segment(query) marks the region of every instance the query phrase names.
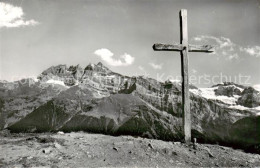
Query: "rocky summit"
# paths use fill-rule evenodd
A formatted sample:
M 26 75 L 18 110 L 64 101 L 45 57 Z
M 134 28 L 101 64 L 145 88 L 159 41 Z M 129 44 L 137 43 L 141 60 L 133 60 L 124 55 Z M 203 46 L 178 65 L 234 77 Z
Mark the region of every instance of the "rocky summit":
M 90 64 L 83 68 L 78 65 L 74 66 L 59 65 L 50 67 L 44 71 L 35 79 L 25 79 L 13 82 L 0 81 L 0 124 L 1 129 L 8 129 L 12 132 L 51 132 L 62 131 L 66 132 L 77 131 L 82 131 L 114 135 L 130 135 L 163 140 L 174 141 L 181 140 L 183 136 L 182 131 L 182 102 L 181 83 L 172 81 L 160 82 L 154 79 L 142 76 L 130 77 L 113 72 L 101 63 L 96 64 Z M 198 88 L 190 84 L 190 91 L 192 122 L 192 137 L 197 138 L 198 142 L 217 143 L 241 148 L 255 152 L 260 153 L 260 93 L 255 88 L 240 85 L 230 82 L 216 85 L 209 88 Z

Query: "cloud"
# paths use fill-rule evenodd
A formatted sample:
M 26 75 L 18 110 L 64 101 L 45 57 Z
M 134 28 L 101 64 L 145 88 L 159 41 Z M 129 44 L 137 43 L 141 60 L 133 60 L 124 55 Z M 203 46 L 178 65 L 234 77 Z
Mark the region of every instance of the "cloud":
M 26 26 L 33 25 L 37 25 L 38 23 L 38 22 L 32 19 L 30 20 L 24 20 L 23 15 L 24 17 L 24 15 L 23 11 L 21 7 L 16 7 L 10 4 L 5 3 L 1 2 L 0 3 L 0 28 L 5 27 L 9 28 L 16 27 Z
M 145 71 L 144 67 L 140 66 L 138 66 L 138 69 L 142 71 Z
M 255 46 L 253 47 L 248 47 L 244 48 L 240 47 L 240 51 L 246 52 L 247 53 L 252 56 L 259 57 L 260 57 L 260 46 Z
M 127 66 L 133 64 L 133 63 L 135 59 L 135 58 L 130 55 L 126 53 L 125 53 L 119 57 L 122 59 L 117 59 L 113 58 L 114 54 L 109 50 L 105 48 L 102 48 L 97 50 L 93 53 L 100 57 L 104 61 L 108 64 L 112 66 Z
M 191 41 L 200 42 L 198 43 L 205 44 L 209 44 L 214 45 L 215 52 L 212 53 L 218 56 L 218 58 L 223 58 L 227 60 L 237 60 L 243 57 L 250 56 L 256 57 L 260 57 L 260 46 L 246 46 L 248 47 L 238 45 L 233 42 L 228 38 L 224 37 L 216 37 L 212 36 L 201 35 L 199 36 L 193 37 Z
M 203 40 L 199 37 L 195 37 L 194 40 L 196 41 L 200 41 Z
M 154 69 L 159 70 L 157 69 L 162 69 L 162 64 L 157 64 L 150 62 L 149 65 Z
M 228 57 L 229 60 L 235 59 L 238 59 L 239 57 L 237 53 L 230 55 Z

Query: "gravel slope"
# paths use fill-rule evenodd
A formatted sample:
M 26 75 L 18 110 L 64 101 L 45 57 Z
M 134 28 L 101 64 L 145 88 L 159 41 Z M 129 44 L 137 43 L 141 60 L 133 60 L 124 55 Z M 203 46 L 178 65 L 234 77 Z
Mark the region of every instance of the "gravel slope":
M 251 167 L 260 166 L 260 155 L 256 154 L 244 153 L 243 151 L 217 145 L 197 144 L 197 149 L 194 149 L 192 145 L 155 140 L 142 138 L 136 138 L 129 136 L 122 136 L 116 137 L 98 134 L 91 134 L 80 132 L 75 133 L 39 134 L 9 134 L 1 135 L 0 140 L 0 167 L 37 167 L 41 166 L 54 167 L 165 167 L 188 166 L 209 166 L 213 167 L 232 166 L 236 166 Z

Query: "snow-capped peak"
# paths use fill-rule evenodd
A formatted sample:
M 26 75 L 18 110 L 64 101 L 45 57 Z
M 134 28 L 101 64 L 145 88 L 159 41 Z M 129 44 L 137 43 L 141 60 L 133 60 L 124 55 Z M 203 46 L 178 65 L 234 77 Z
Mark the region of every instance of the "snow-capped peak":
M 256 84 L 258 85 L 254 85 L 253 88 L 258 91 L 260 91 L 260 84 Z
M 238 96 L 230 97 L 221 95 L 221 96 L 216 95 L 214 90 L 218 88 L 216 87 L 212 87 L 214 88 L 204 88 L 194 89 L 190 89 L 190 91 L 194 94 L 201 96 L 207 99 L 218 100 L 226 104 L 235 105 L 238 98 Z
M 47 81 L 46 82 L 46 83 L 51 84 L 56 84 L 64 86 L 66 86 L 64 83 L 64 81 L 57 80 L 51 79 Z

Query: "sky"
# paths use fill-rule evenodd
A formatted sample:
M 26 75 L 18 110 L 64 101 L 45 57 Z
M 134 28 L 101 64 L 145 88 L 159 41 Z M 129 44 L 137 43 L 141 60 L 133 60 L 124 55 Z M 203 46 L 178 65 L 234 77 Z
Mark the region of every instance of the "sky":
M 189 53 L 189 68 L 190 82 L 199 87 L 206 87 L 226 81 L 230 81 L 251 86 L 260 86 L 260 9 L 260 0 L 254 0 L 97 0 L 8 0 L 4 1 L 0 0 L 0 80 L 12 81 L 29 77 L 36 77 L 43 71 L 51 66 L 60 64 L 75 65 L 79 64 L 84 67 L 91 63 L 101 62 L 113 71 L 130 76 L 142 75 L 164 81 L 168 79 L 179 80 L 181 75 L 181 61 L 179 52 L 165 51 L 153 51 L 152 47 L 153 43 L 179 43 L 180 36 L 179 15 L 180 9 L 187 9 L 188 13 L 189 44 L 207 44 L 215 46 L 215 52 L 210 54 L 206 53 Z

